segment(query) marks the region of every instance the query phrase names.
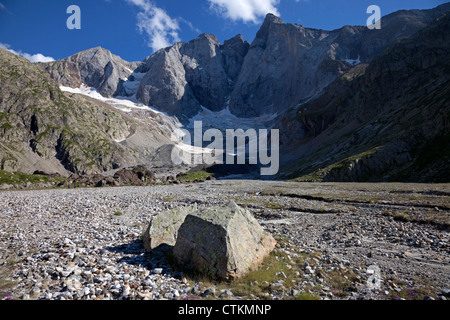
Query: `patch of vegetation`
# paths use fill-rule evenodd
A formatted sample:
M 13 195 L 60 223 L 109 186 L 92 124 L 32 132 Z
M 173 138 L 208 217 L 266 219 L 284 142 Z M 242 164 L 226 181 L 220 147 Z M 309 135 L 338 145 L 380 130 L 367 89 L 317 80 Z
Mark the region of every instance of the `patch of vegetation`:
M 207 179 L 208 177 L 212 177 L 214 175 L 213 174 L 203 170 L 200 171 L 190 172 L 183 174 L 179 177 L 180 180 L 185 181 L 190 181 L 188 182 L 195 181 L 203 181 Z
M 178 199 L 177 198 L 176 196 L 166 196 L 160 199 L 165 202 L 171 202 Z
M 13 125 L 11 123 L 11 119 L 8 114 L 9 113 L 4 112 L 0 112 L 0 128 L 5 130 L 9 130 L 13 129 Z
M 354 155 L 332 164 L 324 168 L 315 170 L 308 174 L 299 176 L 300 177 L 290 179 L 289 181 L 300 182 L 320 182 L 324 180 L 324 179 L 330 172 L 340 170 L 348 166 L 357 160 L 365 158 L 368 158 L 376 153 L 381 147 L 377 147 L 372 149 L 371 149 L 359 154 Z M 299 175 L 298 174 L 293 175 Z
M 331 291 L 335 296 L 340 297 L 345 297 L 349 296 L 351 291 L 356 291 L 356 287 L 353 287 L 352 282 L 358 281 L 357 276 L 353 271 L 346 269 L 334 269 L 326 274 L 327 278 L 329 278 L 329 283 L 331 287 Z
M 305 293 L 300 293 L 299 295 L 295 296 L 295 300 L 320 300 L 319 297 L 311 293 L 307 293 L 307 292 Z
M 408 289 L 403 289 L 399 292 L 397 292 L 387 295 L 387 299 L 390 300 L 424 300 L 425 296 L 432 297 L 433 297 L 433 294 L 434 290 L 425 288 L 413 289 L 415 288 L 412 288 Z
M 121 216 L 124 214 L 122 212 L 118 211 L 117 211 L 113 214 L 116 216 Z
M 1 127 L 2 129 L 9 130 L 13 128 L 13 126 L 8 122 L 4 123 L 1 125 Z
M 66 179 L 62 177 L 52 177 L 44 175 L 32 174 L 32 175 L 19 172 L 12 173 L 0 169 L 0 184 L 7 184 L 11 185 L 18 184 L 25 184 L 29 182 L 33 184 L 38 183 L 44 183 L 53 182 L 57 183 L 65 181 Z
M 45 182 L 49 181 L 47 176 L 39 175 L 28 175 L 20 172 L 12 173 L 6 171 L 0 170 L 0 184 L 6 183 L 7 184 L 18 184 L 30 182 L 33 183 L 41 182 Z
M 437 226 L 446 229 L 450 228 L 450 221 L 448 213 L 444 211 L 440 210 L 428 210 L 424 212 L 422 211 L 413 211 L 408 209 L 406 210 L 387 210 L 383 211 L 382 215 L 393 217 L 397 221 L 409 222 L 425 224 Z
M 16 284 L 15 282 L 9 279 L 9 278 L 2 274 L 0 274 L 0 300 L 6 298 L 8 298 L 9 294 L 9 290 L 13 288 Z
M 360 64 L 352 69 L 341 77 L 341 81 L 342 83 L 349 82 L 353 81 L 355 79 L 363 76 L 366 72 L 367 64 Z
M 286 206 L 280 203 L 272 202 L 265 202 L 264 205 L 266 208 L 271 209 L 285 209 Z
M 216 281 L 202 274 L 187 274 L 190 282 L 200 282 L 205 287 L 215 286 L 218 290 L 227 289 L 231 290 L 235 296 L 246 298 L 251 297 L 255 297 L 261 299 L 269 299 L 272 291 L 279 291 L 290 292 L 294 289 L 298 289 L 297 286 L 304 274 L 303 266 L 306 260 L 312 265 L 314 265 L 313 258 L 317 256 L 317 253 L 311 254 L 302 253 L 288 254 L 284 250 L 276 249 L 269 255 L 257 269 L 251 271 L 243 277 L 234 281 Z M 318 300 L 319 297 L 310 292 L 301 292 L 295 296 L 290 296 L 286 299 L 311 300 Z M 277 238 L 278 245 L 285 246 L 286 240 Z M 274 285 L 276 283 L 282 285 Z

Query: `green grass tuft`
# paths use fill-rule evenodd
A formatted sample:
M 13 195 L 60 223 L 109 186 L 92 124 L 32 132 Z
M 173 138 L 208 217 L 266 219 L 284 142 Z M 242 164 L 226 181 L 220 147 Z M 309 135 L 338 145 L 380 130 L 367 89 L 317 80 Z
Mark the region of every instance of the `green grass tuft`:
M 199 171 L 186 173 L 181 175 L 179 178 L 180 180 L 185 181 L 195 181 L 195 180 L 199 181 L 203 181 L 207 179 L 208 177 L 212 177 L 213 175 L 213 174 L 203 170 Z

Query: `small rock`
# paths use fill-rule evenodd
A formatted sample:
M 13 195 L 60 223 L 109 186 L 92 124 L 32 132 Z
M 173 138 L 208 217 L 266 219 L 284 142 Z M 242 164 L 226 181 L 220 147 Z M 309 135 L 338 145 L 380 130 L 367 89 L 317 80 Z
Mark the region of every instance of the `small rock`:
M 309 266 L 308 265 L 305 269 L 305 273 L 308 274 L 314 274 L 314 270 Z
M 228 297 L 233 296 L 233 294 L 231 290 L 227 289 L 226 289 L 222 291 L 221 296 L 222 297 Z
M 155 268 L 151 271 L 155 274 L 162 274 L 163 270 L 162 268 Z
M 274 290 L 280 290 L 284 289 L 283 283 L 279 282 L 275 282 L 275 283 L 270 284 L 271 289 Z
M 86 287 L 84 288 L 83 288 L 82 292 L 82 296 L 89 296 L 90 292 L 90 288 Z
M 203 297 L 214 296 L 215 296 L 216 292 L 216 288 L 215 287 L 211 287 L 211 288 L 206 289 L 202 294 Z
M 131 291 L 131 290 L 130 286 L 126 285 L 122 287 L 122 296 L 124 297 L 128 297 L 130 295 Z
M 138 292 L 138 294 L 137 294 L 140 299 L 145 300 L 152 300 L 153 296 L 153 294 L 151 293 L 144 293 Z
M 171 293 L 165 293 L 164 296 L 164 298 L 169 299 L 173 299 L 174 295 Z
M 446 297 L 450 297 L 450 289 L 447 288 L 442 290 L 442 295 Z

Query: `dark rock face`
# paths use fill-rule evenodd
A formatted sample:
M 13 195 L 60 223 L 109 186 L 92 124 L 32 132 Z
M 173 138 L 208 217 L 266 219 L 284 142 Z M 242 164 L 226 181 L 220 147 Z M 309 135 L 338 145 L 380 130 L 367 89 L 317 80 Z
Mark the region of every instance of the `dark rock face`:
M 383 26 L 381 30 L 373 30 L 360 26 L 346 26 L 337 30 L 329 31 L 306 28 L 300 25 L 286 24 L 279 18 L 271 14 L 268 15 L 251 45 L 243 40 L 241 36 L 237 36 L 220 44 L 213 35 L 205 34 L 188 43 L 178 43 L 171 47 L 159 51 L 145 60 L 146 66 L 141 69 L 148 72 L 142 81 L 137 96 L 140 101 L 182 118 L 188 118 L 198 112 L 202 106 L 214 111 L 219 111 L 228 107 L 232 113 L 240 117 L 253 117 L 267 114 L 282 113 L 317 94 L 336 79 L 350 70 L 357 63 L 367 63 L 389 46 L 402 38 L 409 36 L 422 29 L 449 8 L 444 5 L 432 10 L 417 10 L 397 12 L 383 18 Z
M 356 67 L 325 89 L 321 96 L 284 115 L 276 127 L 293 129 L 285 130 L 281 140 L 285 154 L 285 168 L 290 168 L 292 177 L 301 177 L 305 180 L 340 181 L 427 181 L 444 182 L 449 180 L 448 162 L 450 158 L 449 139 L 450 129 L 449 120 L 450 62 L 450 15 L 448 13 L 411 37 L 405 38 L 386 50 L 369 64 Z
M 365 27 L 357 27 L 347 26 L 333 31 L 329 31 L 305 28 L 299 25 L 286 24 L 280 19 L 269 13 L 250 48 L 231 96 L 230 109 L 233 114 L 243 117 L 256 116 L 283 112 L 318 93 L 336 79 L 348 71 L 354 66 L 353 61 L 367 63 L 389 46 L 404 37 L 410 36 L 424 27 L 450 7 L 445 5 L 432 10 L 425 10 L 401 11 L 387 16 L 382 19 L 383 26 L 381 30 L 370 30 Z
M 153 183 L 155 177 L 153 173 L 143 166 L 138 166 L 132 169 L 121 169 L 115 173 L 114 178 L 120 185 L 133 185 L 137 186 L 142 185 L 147 185 Z

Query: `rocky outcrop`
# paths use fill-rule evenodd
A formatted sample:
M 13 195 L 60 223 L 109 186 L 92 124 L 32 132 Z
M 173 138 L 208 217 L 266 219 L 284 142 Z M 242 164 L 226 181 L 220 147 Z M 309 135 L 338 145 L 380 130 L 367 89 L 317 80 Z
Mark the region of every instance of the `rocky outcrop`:
M 178 43 L 171 47 L 160 50 L 146 60 L 148 71 L 142 80 L 136 97 L 145 104 L 153 106 L 172 115 L 176 115 L 182 119 L 186 119 L 200 112 L 200 105 L 215 111 L 223 109 L 232 90 L 233 83 L 236 79 L 249 46 L 240 35 L 221 44 L 217 41 L 216 37 L 210 34 L 203 34 L 188 43 Z
M 162 246 L 171 247 L 175 246 L 178 235 L 178 230 L 185 220 L 186 216 L 197 211 L 197 204 L 187 207 L 181 207 L 164 211 L 152 218 L 150 223 L 143 236 L 143 241 L 146 252 L 150 252 L 157 248 L 161 248 Z
M 188 215 L 178 231 L 178 237 L 173 251 L 173 255 L 180 265 L 191 268 L 196 271 L 218 279 L 236 279 L 241 277 L 251 270 L 256 268 L 271 251 L 275 248 L 276 242 L 270 234 L 265 232 L 250 212 L 238 206 L 233 202 L 229 202 L 226 206 L 201 209 L 193 214 Z
M 112 54 L 109 50 L 99 47 L 87 50 L 83 51 L 67 58 L 58 61 L 41 64 L 48 74 L 62 86 L 77 88 L 84 84 L 97 89 L 99 93 L 106 97 L 110 97 L 120 95 L 126 95 L 122 85 L 131 75 L 135 69 L 137 69 L 140 63 L 132 63 L 125 61 L 118 56 Z
M 360 26 L 346 26 L 337 30 L 329 31 L 307 28 L 300 25 L 284 23 L 281 19 L 271 14 L 267 16 L 251 45 L 239 35 L 220 44 L 212 34 L 203 34 L 196 39 L 187 43 L 179 43 L 159 51 L 147 58 L 139 68 L 140 72 L 146 72 L 139 87 L 137 98 L 142 102 L 185 120 L 199 112 L 201 106 L 213 111 L 218 111 L 229 108 L 232 113 L 240 117 L 254 117 L 266 114 L 282 113 L 321 92 L 325 87 L 360 63 L 367 63 L 397 40 L 411 35 L 420 30 L 449 8 L 446 4 L 432 10 L 417 10 L 396 12 L 383 18 L 383 29 L 373 30 Z
M 120 185 L 132 185 L 136 186 L 150 184 L 154 181 L 155 175 L 144 166 L 138 166 L 132 169 L 121 169 L 115 173 L 114 178 L 118 181 Z

